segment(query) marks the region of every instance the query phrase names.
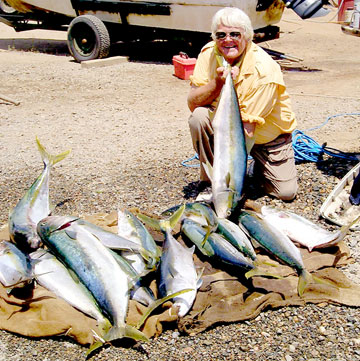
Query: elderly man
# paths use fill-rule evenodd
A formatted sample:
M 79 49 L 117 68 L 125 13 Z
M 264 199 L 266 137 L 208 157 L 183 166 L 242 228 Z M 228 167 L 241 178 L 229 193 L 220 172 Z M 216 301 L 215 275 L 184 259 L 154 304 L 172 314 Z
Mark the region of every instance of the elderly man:
M 214 15 L 212 22 L 212 35 L 213 41 L 205 45 L 199 54 L 191 80 L 191 89 L 188 96 L 188 106 L 192 113 L 189 119 L 189 123 L 194 149 L 198 153 L 201 165 L 200 172 L 200 181 L 209 185 L 209 179 L 202 165 L 208 161 L 211 165 L 213 161 L 213 134 L 212 121 L 219 99 L 220 93 L 225 81 L 228 70 L 222 65 L 222 57 L 231 65 L 231 72 L 238 98 L 245 133 L 254 145 L 250 153 L 254 160 L 254 178 L 264 189 L 266 193 L 283 200 L 289 201 L 295 198 L 297 190 L 297 179 L 291 133 L 296 128 L 296 120 L 291 108 L 290 100 L 284 82 L 280 67 L 265 51 L 252 42 L 253 31 L 250 19 L 243 11 L 237 8 L 223 8 Z

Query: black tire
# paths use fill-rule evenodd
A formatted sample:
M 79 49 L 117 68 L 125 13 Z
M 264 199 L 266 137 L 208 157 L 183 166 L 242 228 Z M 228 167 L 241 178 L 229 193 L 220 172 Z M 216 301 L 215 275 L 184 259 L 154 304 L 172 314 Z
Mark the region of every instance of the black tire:
M 6 1 L 7 0 L 0 0 L 0 13 L 8 14 L 12 14 L 16 12 L 16 10 L 9 5 Z
M 78 62 L 108 57 L 110 50 L 110 38 L 108 30 L 102 21 L 94 15 L 81 15 L 72 20 L 69 26 L 67 34 L 67 42 L 70 53 Z

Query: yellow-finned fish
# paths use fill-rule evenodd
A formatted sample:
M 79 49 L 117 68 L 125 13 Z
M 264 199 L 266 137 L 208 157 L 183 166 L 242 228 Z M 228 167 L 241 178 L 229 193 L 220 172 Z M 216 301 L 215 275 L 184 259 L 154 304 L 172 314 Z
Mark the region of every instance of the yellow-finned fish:
M 36 231 L 36 226 L 39 221 L 50 214 L 49 187 L 50 171 L 52 166 L 66 157 L 70 152 L 70 150 L 64 152 L 58 155 L 53 155 L 49 154 L 40 142 L 38 138 L 35 139 L 44 164 L 44 168 L 42 172 L 12 211 L 9 216 L 9 231 L 11 240 L 18 246 L 18 248 L 27 253 L 36 249 L 40 246 L 41 241 Z
M 43 242 L 59 260 L 72 270 L 91 293 L 96 301 L 105 317 L 111 322 L 111 328 L 104 334 L 100 335 L 100 341 L 90 347 L 89 353 L 106 342 L 110 342 L 116 339 L 125 337 L 140 340 L 147 341 L 148 339 L 143 333 L 125 322 L 128 309 L 129 295 L 129 290 L 130 286 L 128 274 L 122 269 L 110 250 L 102 244 L 100 240 L 84 227 L 76 222 L 69 222 L 69 217 L 53 216 L 49 216 L 39 222 L 37 228 L 39 234 Z
M 237 96 L 232 79 L 231 71 L 229 71 L 222 89 L 218 106 L 212 123 L 214 130 L 214 155 L 213 168 L 208 164 L 204 166 L 211 180 L 212 190 L 212 199 L 217 216 L 221 218 L 229 218 L 236 209 L 242 196 L 247 164 L 247 155 L 245 135 Z

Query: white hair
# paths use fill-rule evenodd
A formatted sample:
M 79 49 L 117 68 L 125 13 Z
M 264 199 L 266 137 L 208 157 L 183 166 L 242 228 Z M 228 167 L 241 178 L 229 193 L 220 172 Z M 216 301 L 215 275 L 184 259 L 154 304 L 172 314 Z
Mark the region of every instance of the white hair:
M 248 16 L 245 12 L 238 8 L 232 7 L 226 7 L 216 12 L 214 16 L 213 16 L 211 28 L 213 41 L 215 38 L 215 34 L 219 26 L 221 25 L 229 27 L 235 27 L 241 29 L 241 32 L 245 39 L 247 43 L 252 41 L 254 33 L 250 18 Z

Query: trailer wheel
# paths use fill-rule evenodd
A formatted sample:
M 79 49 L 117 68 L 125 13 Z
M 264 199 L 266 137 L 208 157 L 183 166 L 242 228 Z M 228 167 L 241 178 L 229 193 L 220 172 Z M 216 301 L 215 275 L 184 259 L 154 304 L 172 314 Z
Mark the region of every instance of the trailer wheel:
M 6 0 L 0 0 L 0 12 L 7 14 L 12 14 L 16 12 L 16 9 L 15 9 L 8 4 Z
M 67 41 L 69 50 L 71 54 L 78 62 L 106 57 L 109 55 L 110 47 L 110 38 L 109 33 L 104 23 L 98 18 L 92 15 L 81 15 L 72 20 L 69 26 L 67 34 Z

